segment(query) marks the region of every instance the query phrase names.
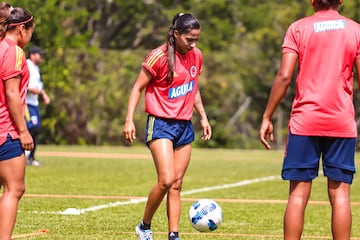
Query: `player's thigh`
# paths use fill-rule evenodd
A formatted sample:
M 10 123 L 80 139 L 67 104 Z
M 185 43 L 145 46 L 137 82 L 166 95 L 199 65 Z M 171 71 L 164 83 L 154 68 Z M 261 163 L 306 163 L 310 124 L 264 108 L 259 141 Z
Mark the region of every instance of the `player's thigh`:
M 22 156 L 15 157 L 7 160 L 0 161 L 0 174 L 1 184 L 3 185 L 5 190 L 17 190 L 22 189 L 24 188 L 25 168 L 25 161 L 24 154 L 20 155 Z
M 176 178 L 179 179 L 183 177 L 185 173 L 190 161 L 192 148 L 191 144 L 187 144 L 176 148 L 175 151 L 175 162 Z
M 25 169 L 25 161 L 24 152 L 22 148 L 21 149 L 21 144 L 19 139 L 12 139 L 10 135 L 8 135 L 6 140 L 0 147 L 0 180 L 5 189 L 14 187 L 18 188 L 18 185 L 22 185 L 24 181 Z
M 174 155 L 173 142 L 170 140 L 166 138 L 159 138 L 161 139 L 156 139 L 151 141 L 148 145 L 151 152 L 156 169 L 159 178 L 165 180 L 174 179 L 175 177 L 175 168 Z
M 350 186 L 352 186 L 348 183 L 336 181 L 329 178 L 328 179 L 328 192 L 330 199 L 334 200 L 338 198 L 345 199 L 347 200 L 350 199 Z

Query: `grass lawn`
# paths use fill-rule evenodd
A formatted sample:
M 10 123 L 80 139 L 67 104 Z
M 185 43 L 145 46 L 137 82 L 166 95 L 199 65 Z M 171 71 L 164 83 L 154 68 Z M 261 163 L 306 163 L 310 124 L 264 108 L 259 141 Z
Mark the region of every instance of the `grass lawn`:
M 37 155 L 43 165 L 39 167 L 28 167 L 26 177 L 27 191 L 20 203 L 17 223 L 14 232 L 14 239 L 71 239 L 78 240 L 109 239 L 136 240 L 134 229 L 141 219 L 145 205 L 145 198 L 156 180 L 156 175 L 150 153 L 146 147 L 99 147 L 39 146 Z M 288 192 L 288 183 L 280 179 L 283 151 L 249 150 L 193 149 L 192 160 L 184 179 L 183 188 L 182 214 L 180 225 L 181 240 L 214 239 L 282 239 L 282 220 Z M 327 197 L 326 180 L 321 173 L 313 184 L 313 190 L 306 214 L 303 239 L 331 239 L 330 220 L 330 208 Z M 210 233 L 200 233 L 193 229 L 188 220 L 188 212 L 192 203 L 198 198 L 210 198 L 216 200 L 222 208 L 224 217 L 223 222 L 218 229 Z M 360 239 L 360 190 L 358 179 L 356 175 L 352 186 L 353 220 L 352 239 Z M 152 225 L 155 239 L 167 239 L 167 224 L 165 203 L 163 203 L 155 215 Z M 82 214 L 74 215 L 64 214 L 65 209 L 77 208 Z M 358 164 L 360 155 L 356 155 Z

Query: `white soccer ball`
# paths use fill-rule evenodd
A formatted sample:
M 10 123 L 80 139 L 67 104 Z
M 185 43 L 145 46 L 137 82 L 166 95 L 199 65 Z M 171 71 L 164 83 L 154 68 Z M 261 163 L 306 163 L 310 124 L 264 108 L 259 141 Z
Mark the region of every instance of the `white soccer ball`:
M 197 230 L 201 232 L 208 232 L 213 231 L 218 228 L 218 226 L 222 223 L 223 213 L 222 215 L 222 210 L 218 203 L 217 204 L 214 200 L 208 199 L 200 199 L 192 204 L 189 211 L 189 219 L 192 226 Z

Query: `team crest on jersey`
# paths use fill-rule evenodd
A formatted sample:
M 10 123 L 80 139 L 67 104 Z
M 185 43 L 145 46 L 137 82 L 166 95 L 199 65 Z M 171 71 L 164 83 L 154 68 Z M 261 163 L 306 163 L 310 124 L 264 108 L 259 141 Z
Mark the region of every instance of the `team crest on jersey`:
M 193 79 L 195 77 L 197 73 L 197 69 L 195 65 L 194 65 L 190 67 L 190 74 Z

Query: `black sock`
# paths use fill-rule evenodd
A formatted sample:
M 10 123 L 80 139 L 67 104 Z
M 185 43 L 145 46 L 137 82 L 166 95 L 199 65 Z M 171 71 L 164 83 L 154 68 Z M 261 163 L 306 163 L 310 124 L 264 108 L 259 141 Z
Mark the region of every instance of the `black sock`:
M 148 224 L 143 221 L 142 220 L 140 227 L 140 229 L 145 230 L 150 230 L 150 225 L 152 224 Z
M 169 240 L 174 240 L 179 237 L 177 236 L 179 235 L 178 232 L 169 232 L 168 237 Z

